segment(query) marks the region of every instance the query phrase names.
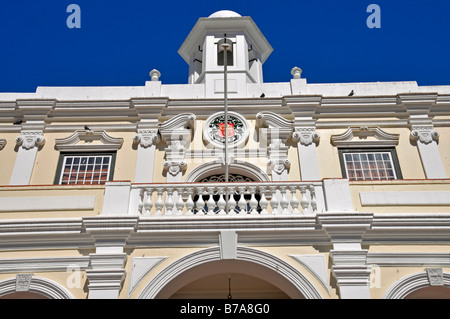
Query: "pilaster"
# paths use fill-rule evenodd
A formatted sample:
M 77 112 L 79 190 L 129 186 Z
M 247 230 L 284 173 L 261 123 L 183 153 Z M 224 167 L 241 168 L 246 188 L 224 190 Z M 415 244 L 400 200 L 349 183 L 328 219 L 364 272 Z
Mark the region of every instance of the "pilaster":
M 94 217 L 87 217 L 83 218 L 83 223 L 87 233 L 91 235 L 94 240 L 96 252 L 89 255 L 90 259 L 90 265 L 86 272 L 87 277 L 89 281 L 88 288 L 89 290 L 88 299 L 118 299 L 126 273 L 125 267 L 127 254 L 123 251 L 129 236 L 134 231 L 137 224 L 137 217 L 108 217 L 96 216 Z
M 409 115 L 408 121 L 411 132 L 410 138 L 416 143 L 422 163 L 425 175 L 427 179 L 436 179 L 447 178 L 447 174 L 438 147 L 438 142 L 439 134 L 434 128 L 432 120 L 429 114 L 432 106 L 436 104 L 437 97 L 437 93 L 417 93 L 413 94 L 400 94 L 398 97 L 399 103 L 404 105 Z
M 370 299 L 370 276 L 372 268 L 367 263 L 367 256 L 368 250 L 362 249 L 361 244 L 365 232 L 370 229 L 373 218 L 373 213 L 345 212 L 328 212 L 318 214 L 317 218 L 322 228 L 326 231 L 334 248 L 329 252 L 333 263 L 330 271 L 336 280 L 341 299 Z
M 18 148 L 18 152 L 12 173 L 10 181 L 10 185 L 28 185 L 30 182 L 38 150 L 45 144 L 45 140 L 42 130 L 35 130 L 31 131 L 22 131 L 20 136 L 16 137 L 16 143 Z
M 46 143 L 43 134 L 45 127 L 45 121 L 48 115 L 48 112 L 55 106 L 55 100 L 17 100 L 16 105 L 22 116 L 21 135 L 16 138 L 16 143 L 18 148 L 18 152 L 10 181 L 10 185 L 28 185 L 30 182 L 38 150 Z
M 291 110 L 295 117 L 292 138 L 297 142 L 297 146 L 300 166 L 301 177 L 303 181 L 307 181 L 320 180 L 320 176 L 316 146 L 319 141 L 320 137 L 319 133 L 316 130 L 316 120 L 313 118 L 317 107 L 321 105 L 321 96 L 290 96 L 288 97 L 284 97 L 284 102 Z

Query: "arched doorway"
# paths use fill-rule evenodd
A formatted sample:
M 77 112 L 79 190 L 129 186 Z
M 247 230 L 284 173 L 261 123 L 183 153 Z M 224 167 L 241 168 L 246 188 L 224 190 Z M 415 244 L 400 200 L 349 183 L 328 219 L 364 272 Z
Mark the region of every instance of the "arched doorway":
M 213 275 L 205 276 L 189 283 L 177 291 L 168 298 L 172 299 L 291 299 L 286 293 L 279 288 L 265 280 L 259 277 L 240 273 L 223 272 Z M 214 265 L 208 265 L 212 267 Z
M 450 299 L 450 273 L 443 272 L 441 271 L 440 277 L 438 280 L 439 283 L 431 283 L 429 275 L 426 270 L 424 271 L 406 276 L 397 281 L 389 288 L 384 297 L 386 299 Z
M 237 259 L 221 259 L 220 247 L 207 248 L 185 256 L 176 261 L 164 269 L 150 281 L 137 298 L 144 299 L 197 298 L 227 298 L 229 291 L 228 278 L 231 278 L 231 294 L 233 298 L 250 299 L 254 298 L 313 299 L 322 299 L 320 293 L 305 276 L 289 264 L 272 255 L 262 251 L 248 247 L 237 246 Z
M 72 299 L 74 298 L 70 292 L 64 287 L 58 283 L 46 278 L 38 277 L 32 275 L 29 285 L 29 289 L 26 291 L 17 291 L 16 282 L 16 278 L 12 278 L 0 281 L 0 299 Z
M 450 299 L 450 288 L 448 288 L 440 286 L 432 286 L 434 287 L 429 286 L 431 287 L 422 288 L 414 291 L 406 296 L 404 299 Z
M 5 294 L 7 295 L 0 296 L 0 299 L 49 299 L 49 298 L 43 295 L 38 293 L 28 292 L 14 292 L 16 293 Z

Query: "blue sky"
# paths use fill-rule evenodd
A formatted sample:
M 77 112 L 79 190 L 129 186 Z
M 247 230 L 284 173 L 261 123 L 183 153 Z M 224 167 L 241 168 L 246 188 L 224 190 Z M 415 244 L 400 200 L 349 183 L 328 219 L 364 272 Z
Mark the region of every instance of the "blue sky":
M 247 0 L 211 1 L 97 0 L 19 0 L 0 2 L 0 92 L 34 92 L 38 86 L 143 86 L 150 78 L 148 72 L 154 68 L 160 71 L 163 84 L 187 83 L 188 67 L 177 51 L 198 19 L 224 9 L 235 11 L 244 16 L 251 16 L 274 49 L 263 68 L 265 82 L 285 82 L 291 79 L 290 71 L 295 65 L 303 69 L 303 76 L 311 83 L 394 81 L 416 81 L 421 85 L 450 85 L 450 1 L 446 0 L 370 0 L 333 0 L 253 1 Z M 381 29 L 371 29 L 366 26 L 367 6 L 373 3 L 379 5 L 381 12 Z M 71 29 L 66 26 L 67 8 L 71 4 L 78 4 L 81 10 L 81 29 Z

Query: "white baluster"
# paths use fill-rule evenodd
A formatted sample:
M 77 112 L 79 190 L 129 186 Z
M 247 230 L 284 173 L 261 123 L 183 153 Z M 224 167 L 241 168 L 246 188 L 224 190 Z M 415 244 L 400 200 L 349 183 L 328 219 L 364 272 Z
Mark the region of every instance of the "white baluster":
M 317 200 L 316 198 L 314 185 L 310 185 L 309 187 L 311 199 L 311 204 L 313 212 L 313 213 L 317 211 Z
M 238 205 L 240 209 L 239 215 L 245 216 L 246 214 L 247 216 L 247 203 L 244 197 L 245 191 L 245 186 L 240 186 L 239 188 L 238 186 L 240 197 L 240 198 L 238 202 Z
M 282 208 L 282 214 L 287 214 L 289 213 L 288 209 L 289 203 L 289 201 L 286 194 L 286 188 L 285 186 L 281 186 L 280 189 L 282 194 L 282 198 L 281 199 L 280 204 Z
M 145 215 L 151 215 L 151 210 L 153 206 L 152 199 L 151 201 L 152 191 L 154 189 L 150 188 L 147 188 L 146 191 L 146 198 L 144 203 Z
M 155 204 L 156 211 L 155 216 L 161 216 L 162 214 L 162 210 L 164 206 L 164 203 L 162 199 L 163 189 L 164 188 L 156 188 L 158 196 L 157 200 Z
M 259 204 L 261 208 L 261 215 L 267 215 L 268 213 L 267 209 L 268 205 L 268 202 L 265 196 L 265 192 L 266 190 L 265 186 L 261 186 L 259 187 L 261 198 Z
M 215 215 L 215 213 L 214 211 L 216 207 L 216 204 L 213 198 L 214 192 L 214 187 L 209 187 L 207 188 L 208 190 L 209 198 L 207 202 L 207 206 L 208 210 L 207 215 Z
M 165 210 L 165 214 L 166 216 L 170 216 L 173 215 L 173 209 L 174 205 L 173 196 L 173 188 L 168 188 L 166 191 L 166 197 Z
M 307 214 L 308 212 L 308 210 L 309 202 L 306 195 L 306 186 L 300 186 L 300 191 L 302 195 L 302 199 L 301 199 L 300 203 L 303 209 L 303 214 Z
M 218 187 L 219 196 L 220 196 L 218 201 L 217 204 L 217 205 L 219 209 L 218 215 L 226 215 L 225 209 L 226 203 L 226 202 L 224 198 L 224 187 Z
M 227 210 L 229 216 L 230 215 L 236 215 L 236 209 L 235 211 L 236 203 L 236 202 L 234 198 L 235 188 L 233 187 L 228 187 L 228 192 L 229 198 L 226 210 Z
M 204 215 L 205 215 L 204 210 L 205 203 L 203 199 L 203 187 L 197 187 L 197 191 L 198 199 L 196 205 L 197 211 L 197 215 L 201 216 Z
M 256 190 L 256 186 L 250 186 L 249 189 L 251 194 L 251 198 L 249 202 L 250 208 L 250 214 L 255 215 L 259 214 L 258 213 L 257 209 L 258 203 L 255 196 Z
M 193 201 L 192 196 L 193 192 L 193 188 L 189 187 L 188 189 L 187 187 L 188 198 L 186 202 L 186 207 L 187 211 L 186 215 L 193 215 L 193 209 L 195 205 L 195 203 Z
M 178 197 L 177 201 L 175 205 L 176 205 L 177 211 L 176 215 L 178 216 L 183 215 L 184 202 L 183 201 L 183 188 L 177 188 L 177 193 Z
M 291 186 L 290 189 L 291 194 L 292 198 L 291 196 L 290 206 L 291 204 L 293 214 L 300 214 L 300 212 L 298 209 L 298 207 L 300 203 L 296 196 L 296 188 L 295 186 Z
M 279 204 L 279 202 L 277 198 L 277 191 L 276 186 L 271 186 L 270 188 L 272 193 L 272 197 L 270 201 L 270 205 L 272 208 L 272 214 L 279 214 L 278 210 Z
M 138 210 L 138 214 L 143 214 L 143 210 L 142 210 L 144 205 L 143 202 L 144 193 L 144 189 L 140 189 L 139 192 L 139 197 Z

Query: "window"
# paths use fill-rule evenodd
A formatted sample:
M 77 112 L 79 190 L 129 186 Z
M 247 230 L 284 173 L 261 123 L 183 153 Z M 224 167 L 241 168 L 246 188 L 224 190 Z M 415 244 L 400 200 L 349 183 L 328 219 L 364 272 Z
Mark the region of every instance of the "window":
M 395 149 L 391 148 L 385 149 L 339 149 L 339 153 L 341 164 L 342 173 L 345 178 L 349 178 L 349 180 L 385 180 L 402 179 L 401 173 Z
M 217 57 L 219 66 L 224 66 L 225 62 L 225 51 L 221 47 L 222 44 L 225 43 L 225 39 L 221 39 L 217 44 L 218 55 Z M 226 39 L 226 43 L 230 45 L 229 49 L 226 50 L 227 62 L 227 66 L 232 66 L 234 65 L 233 54 L 233 43 L 230 39 Z
M 112 180 L 114 168 L 115 157 L 115 153 L 62 153 L 58 165 L 58 170 L 55 179 L 55 184 L 61 184 L 65 185 L 70 184 L 103 184 L 108 181 Z

